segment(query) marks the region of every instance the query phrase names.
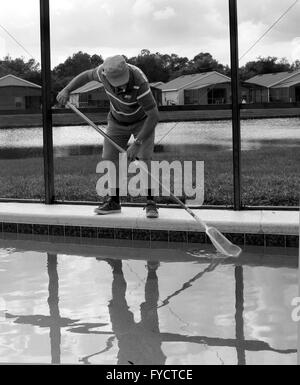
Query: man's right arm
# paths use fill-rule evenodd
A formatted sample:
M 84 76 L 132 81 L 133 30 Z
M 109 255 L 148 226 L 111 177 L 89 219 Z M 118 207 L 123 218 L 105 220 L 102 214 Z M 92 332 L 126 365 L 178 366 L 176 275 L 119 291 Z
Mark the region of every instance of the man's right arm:
M 99 82 L 99 79 L 97 75 L 97 69 L 90 69 L 92 70 L 88 70 L 81 73 L 71 80 L 63 90 L 61 90 L 57 96 L 57 100 L 60 104 L 64 105 L 68 102 L 70 93 L 76 89 L 80 87 L 93 80 L 98 80 Z

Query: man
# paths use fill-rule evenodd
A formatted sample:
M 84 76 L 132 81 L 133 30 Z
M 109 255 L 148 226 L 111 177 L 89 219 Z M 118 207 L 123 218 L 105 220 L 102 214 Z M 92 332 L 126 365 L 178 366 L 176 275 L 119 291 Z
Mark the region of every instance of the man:
M 129 146 L 127 153 L 129 161 L 137 159 L 145 161 L 149 167 L 154 146 L 155 128 L 158 122 L 159 115 L 156 103 L 151 91 L 149 83 L 143 72 L 136 66 L 127 63 L 122 55 L 117 55 L 108 58 L 98 67 L 94 69 L 85 71 L 77 76 L 58 94 L 57 98 L 58 102 L 64 105 L 67 103 L 70 93 L 74 90 L 93 80 L 101 82 L 110 101 L 110 111 L 108 115 L 108 123 L 107 134 L 122 148 L 126 147 L 132 133 L 135 139 L 132 145 Z M 120 213 L 121 209 L 119 193 L 119 179 L 117 174 L 117 184 L 109 199 L 94 210 L 98 214 Z M 103 152 L 102 158 L 114 162 L 118 172 L 119 152 L 107 139 L 104 139 Z M 147 199 L 146 212 L 147 218 L 158 218 L 158 211 L 149 185 Z

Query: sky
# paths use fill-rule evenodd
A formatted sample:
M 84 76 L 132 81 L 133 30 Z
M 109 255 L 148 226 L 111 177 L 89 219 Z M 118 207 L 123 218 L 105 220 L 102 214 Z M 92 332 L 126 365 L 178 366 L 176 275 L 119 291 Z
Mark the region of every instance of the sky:
M 130 57 L 138 55 L 142 49 L 169 54 L 174 53 L 191 59 L 201 52 L 209 52 L 222 64 L 230 64 L 228 0 L 83 0 L 50 0 L 51 30 L 51 67 L 63 62 L 74 53 L 80 51 L 100 55 L 104 58 L 119 53 Z M 12 57 L 23 57 L 30 60 L 31 55 L 40 62 L 39 0 L 0 0 L 1 8 L 0 23 L 24 48 L 20 47 L 0 26 L 0 59 L 8 54 Z M 247 50 L 295 0 L 238 0 L 239 44 L 239 57 Z M 279 58 L 285 57 L 290 63 L 300 58 L 300 33 L 299 28 L 300 4 L 299 0 L 289 13 L 240 61 L 240 66 L 260 56 L 275 56 Z

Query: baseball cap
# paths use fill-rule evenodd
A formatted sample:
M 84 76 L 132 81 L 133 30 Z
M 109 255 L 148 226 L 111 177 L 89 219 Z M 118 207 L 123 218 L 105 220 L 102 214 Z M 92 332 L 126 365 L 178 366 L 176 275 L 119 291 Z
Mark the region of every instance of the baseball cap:
M 129 79 L 129 68 L 123 56 L 121 55 L 117 55 L 110 57 L 106 58 L 102 65 L 103 73 L 106 77 L 110 84 L 115 87 L 118 87 L 127 83 L 128 83 Z

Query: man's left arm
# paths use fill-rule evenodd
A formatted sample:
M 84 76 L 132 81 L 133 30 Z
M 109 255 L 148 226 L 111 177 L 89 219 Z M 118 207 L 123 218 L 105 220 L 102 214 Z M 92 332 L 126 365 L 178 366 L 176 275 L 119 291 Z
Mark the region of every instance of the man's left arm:
M 154 130 L 159 120 L 159 112 L 157 106 L 154 107 L 154 108 L 150 110 L 145 112 L 147 116 L 145 120 L 144 124 L 139 134 L 137 135 L 136 140 L 139 141 L 143 142 L 149 138 L 147 137 L 150 137 Z
M 146 117 L 144 124 L 141 130 L 138 134 L 136 138 L 134 143 L 129 147 L 127 152 L 129 160 L 134 160 L 139 149 L 139 143 L 141 143 L 148 139 L 152 134 L 159 120 L 159 113 L 156 102 L 154 98 L 150 89 L 149 84 L 144 84 L 145 89 L 137 99 L 139 103 L 145 111 Z

